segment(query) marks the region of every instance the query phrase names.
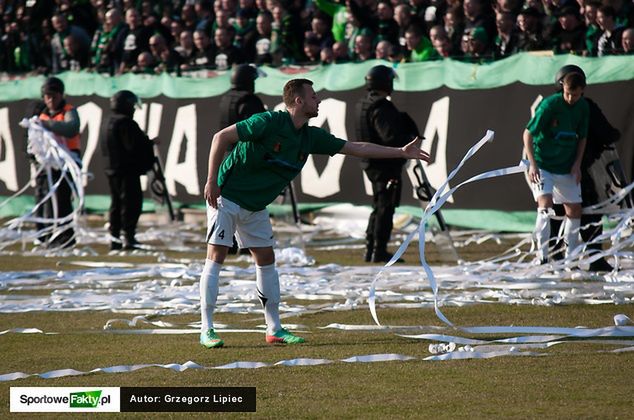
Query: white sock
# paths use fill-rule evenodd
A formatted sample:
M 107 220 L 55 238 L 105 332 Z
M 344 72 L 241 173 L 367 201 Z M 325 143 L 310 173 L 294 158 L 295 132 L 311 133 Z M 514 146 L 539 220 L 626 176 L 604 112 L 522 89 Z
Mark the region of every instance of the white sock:
M 571 254 L 579 244 L 579 236 L 580 220 L 579 218 L 573 219 L 566 217 L 564 224 L 564 236 L 566 244 L 566 257 L 570 256 Z
M 264 266 L 260 266 L 256 265 L 256 280 L 258 296 L 263 306 L 264 310 L 265 319 L 267 327 L 267 334 L 271 335 L 278 331 L 282 328 L 279 314 L 280 292 L 279 279 L 275 264 Z
M 549 208 L 538 208 L 535 229 L 534 234 L 536 238 L 537 242 L 538 252 L 538 256 L 541 261 L 547 261 L 548 257 L 548 243 L 550 236 L 550 219 Z
M 215 309 L 218 294 L 219 284 L 219 276 L 222 266 L 222 265 L 206 258 L 205 263 L 200 279 L 200 295 L 201 317 L 201 332 L 205 333 L 208 329 L 213 328 L 213 313 Z

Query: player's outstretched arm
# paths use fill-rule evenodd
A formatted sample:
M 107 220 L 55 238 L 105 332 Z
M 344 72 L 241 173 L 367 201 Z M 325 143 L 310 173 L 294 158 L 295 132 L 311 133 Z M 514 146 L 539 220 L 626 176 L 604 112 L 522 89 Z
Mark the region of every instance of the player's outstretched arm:
M 217 200 L 220 195 L 220 188 L 218 185 L 218 172 L 222 161 L 230 144 L 235 144 L 238 140 L 238 134 L 235 124 L 234 124 L 216 133 L 213 137 L 209 155 L 208 168 L 208 175 L 206 184 L 204 190 L 204 197 L 208 204 L 217 209 Z
M 420 145 L 422 141 L 418 136 L 409 143 L 401 148 L 384 146 L 365 142 L 347 142 L 339 153 L 364 158 L 380 159 L 387 158 L 419 159 L 427 162 L 431 161 L 428 153 L 420 149 Z

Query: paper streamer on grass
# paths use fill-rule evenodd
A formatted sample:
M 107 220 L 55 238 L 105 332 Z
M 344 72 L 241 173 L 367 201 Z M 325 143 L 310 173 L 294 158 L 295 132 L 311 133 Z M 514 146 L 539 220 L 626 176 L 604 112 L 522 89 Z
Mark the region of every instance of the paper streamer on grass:
M 276 366 L 311 366 L 327 364 L 338 362 L 349 363 L 370 363 L 396 361 L 421 360 L 420 358 L 413 356 L 397 354 L 373 354 L 369 355 L 359 355 L 337 360 L 304 358 L 300 358 L 288 360 L 283 360 L 273 363 L 245 361 L 239 361 L 217 366 L 206 367 L 192 361 L 189 361 L 183 364 L 174 363 L 166 364 L 151 364 L 121 365 L 102 368 L 96 368 L 89 371 L 80 371 L 73 369 L 63 369 L 55 370 L 43 373 L 31 373 L 17 372 L 0 375 L 0 382 L 11 381 L 35 376 L 45 379 L 50 379 L 71 376 L 76 376 L 94 373 L 120 373 L 133 372 L 144 368 L 155 367 L 173 370 L 176 372 L 182 372 L 189 369 L 255 369 Z M 513 355 L 522 355 L 509 352 L 500 352 L 494 356 Z
M 577 341 L 559 341 L 542 343 L 493 346 L 477 346 L 467 351 L 455 351 L 447 353 L 429 356 L 422 358 L 415 356 L 399 354 L 381 354 L 359 355 L 337 360 L 306 358 L 299 358 L 279 361 L 274 363 L 247 361 L 238 361 L 216 366 L 206 367 L 190 360 L 185 363 L 120 365 L 93 369 L 89 371 L 80 371 L 73 369 L 62 369 L 50 371 L 43 373 L 33 373 L 15 372 L 0 375 L 0 382 L 6 382 L 35 376 L 46 379 L 83 375 L 93 373 L 126 373 L 152 367 L 167 369 L 177 372 L 182 372 L 189 369 L 254 369 L 277 366 L 286 366 L 290 367 L 303 366 L 314 366 L 340 362 L 347 363 L 368 363 L 421 360 L 426 361 L 441 361 L 467 359 L 487 359 L 506 356 L 545 356 L 549 354 L 530 351 L 522 351 L 522 349 L 544 349 L 557 344 L 570 343 L 580 343 Z M 631 341 L 619 343 L 615 341 L 610 342 L 598 341 L 596 343 L 620 345 L 632 345 Z M 610 351 L 616 353 L 634 351 L 634 346 L 631 346 Z
M 461 187 L 475 181 L 524 172 L 526 165 L 522 162 L 516 166 L 490 171 L 474 176 L 445 192 L 449 183 L 468 160 L 486 143 L 493 141 L 494 135 L 494 131 L 488 130 L 483 138 L 470 148 L 457 166 L 449 175 L 445 181 L 438 189 L 431 199 L 424 212 L 418 230 L 411 233 L 403 242 L 391 259 L 379 273 L 375 278 L 370 288 L 368 301 L 373 319 L 377 325 L 381 325 L 376 311 L 376 283 L 381 276 L 384 270 L 393 265 L 403 254 L 416 233 L 418 233 L 419 241 L 419 255 L 422 266 L 430 283 L 431 288 L 434 296 L 434 309 L 438 317 L 449 326 L 454 326 L 439 309 L 438 300 L 438 286 L 433 272 L 425 259 L 425 233 L 427 221 L 436 213 L 455 191 Z
M 66 147 L 57 142 L 52 132 L 39 125 L 37 117 L 22 120 L 20 125 L 28 130 L 28 139 L 27 152 L 35 157 L 36 163 L 35 177 L 45 172 L 48 180 L 48 192 L 29 212 L 6 223 L 6 228 L 0 230 L 0 237 L 2 241 L 1 249 L 18 242 L 35 240 L 45 235 L 50 235 L 47 245 L 52 245 L 60 231 L 58 228 L 63 224 L 76 229 L 83 207 L 85 198 L 82 173 L 79 165 L 76 159 Z M 70 214 L 62 217 L 57 214 L 57 200 L 56 191 L 63 182 L 67 182 L 78 203 Z M 39 217 L 35 216 L 38 209 L 51 200 L 53 213 L 52 217 Z M 34 232 L 30 232 L 24 228 L 26 223 L 42 223 L 50 226 Z M 23 188 L 0 204 L 0 208 L 7 204 L 14 198 L 26 191 L 28 182 Z M 53 182 L 52 170 L 60 171 L 61 175 L 57 181 Z M 11 233 L 17 231 L 17 235 Z

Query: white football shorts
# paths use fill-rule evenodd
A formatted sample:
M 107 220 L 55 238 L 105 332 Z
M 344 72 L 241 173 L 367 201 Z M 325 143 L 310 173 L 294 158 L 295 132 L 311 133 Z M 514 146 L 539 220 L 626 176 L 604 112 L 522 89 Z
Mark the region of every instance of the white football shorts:
M 265 209 L 260 211 L 254 212 L 243 209 L 237 204 L 223 197 L 218 197 L 218 208 L 215 209 L 206 203 L 207 223 L 207 244 L 220 245 L 230 247 L 233 245 L 233 237 L 235 233 L 237 242 L 240 248 L 247 248 L 270 247 L 274 245 L 274 237 L 268 211 Z
M 530 183 L 535 202 L 540 195 L 551 194 L 553 198 L 553 202 L 557 204 L 572 203 L 582 203 L 581 189 L 580 184 L 577 183 L 572 174 L 554 174 L 540 168 L 540 183 Z

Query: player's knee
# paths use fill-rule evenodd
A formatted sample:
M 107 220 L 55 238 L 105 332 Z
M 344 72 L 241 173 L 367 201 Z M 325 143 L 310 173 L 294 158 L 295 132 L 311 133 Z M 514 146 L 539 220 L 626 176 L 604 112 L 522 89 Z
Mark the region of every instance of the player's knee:
M 215 262 L 219 264 L 223 264 L 228 252 L 228 247 L 220 245 L 213 245 L 209 244 L 207 248 L 207 259 Z
M 266 247 L 258 248 L 254 247 L 249 249 L 257 266 L 265 266 L 270 265 L 275 263 L 275 255 L 274 251 L 272 247 Z

